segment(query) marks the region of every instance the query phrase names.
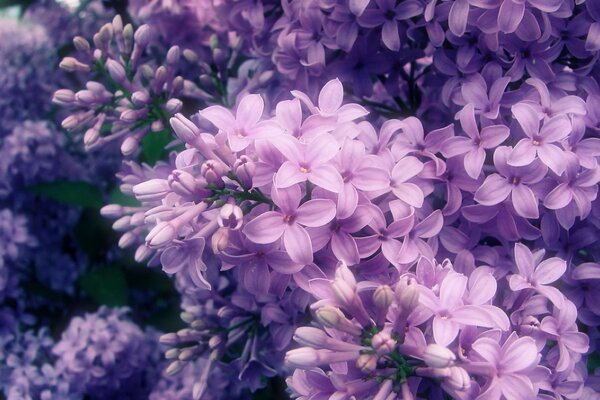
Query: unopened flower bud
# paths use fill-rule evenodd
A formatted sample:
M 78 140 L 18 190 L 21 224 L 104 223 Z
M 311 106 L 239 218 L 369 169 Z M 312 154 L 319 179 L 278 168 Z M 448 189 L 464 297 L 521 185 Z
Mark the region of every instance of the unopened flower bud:
M 317 366 L 319 363 L 319 358 L 318 354 L 316 350 L 309 347 L 304 347 L 297 349 L 291 350 L 286 353 L 285 360 L 286 365 L 297 368 L 309 368 Z
M 387 285 L 384 285 L 377 287 L 373 294 L 373 300 L 374 304 L 378 309 L 383 310 L 387 310 L 393 302 L 394 298 L 394 293 L 392 289 Z
M 178 113 L 181 109 L 183 105 L 183 104 L 180 99 L 173 98 L 169 99 L 165 105 L 165 109 L 171 114 L 173 114 Z
M 230 234 L 228 228 L 220 228 L 211 236 L 211 248 L 214 254 L 219 254 L 226 249 L 229 244 L 229 238 Z
M 84 38 L 80 36 L 75 36 L 73 40 L 73 44 L 77 51 L 79 51 L 83 53 L 89 53 L 90 49 L 90 45 L 88 41 Z
M 197 53 L 192 50 L 188 49 L 184 49 L 182 53 L 184 58 L 189 62 L 191 63 L 195 63 L 198 61 L 198 57 Z
M 137 137 L 133 136 L 128 136 L 123 142 L 121 145 L 121 153 L 125 156 L 129 156 L 133 154 L 138 150 L 139 146 L 139 140 Z
M 355 325 L 344 316 L 344 315 L 338 308 L 330 306 L 326 306 L 319 308 L 316 312 L 316 319 L 322 324 L 326 327 L 333 328 L 358 336 L 362 332 L 361 328 Z
M 356 362 L 356 367 L 363 371 L 365 373 L 369 373 L 373 371 L 377 368 L 377 364 L 378 358 L 375 354 L 361 354 L 358 358 Z
M 431 367 L 437 368 L 441 368 L 448 367 L 452 365 L 456 359 L 456 357 L 452 351 L 445 347 L 434 343 L 428 345 L 423 354 L 423 359 L 426 364 Z
M 174 345 L 178 343 L 178 337 L 175 333 L 171 332 L 167 333 L 160 336 L 159 341 L 161 344 L 170 345 Z
M 121 217 L 124 213 L 124 207 L 120 205 L 116 204 L 110 204 L 101 208 L 100 212 L 102 216 L 110 218 L 117 218 Z
M 136 250 L 134 256 L 134 260 L 139 263 L 140 263 L 146 260 L 155 252 L 144 244 L 141 244 Z
M 166 359 L 177 359 L 179 356 L 180 351 L 176 348 L 174 348 L 166 351 L 164 356 L 165 356 Z
M 223 339 L 221 336 L 215 335 L 210 338 L 208 342 L 208 345 L 210 349 L 214 349 L 218 347 L 223 343 Z
M 236 177 L 241 183 L 243 187 L 247 189 L 251 188 L 253 184 L 252 179 L 255 172 L 255 165 L 253 161 L 245 155 L 241 155 L 235 162 L 233 166 L 234 173 Z
M 140 107 L 149 104 L 151 101 L 149 94 L 145 91 L 137 91 L 132 94 L 132 95 L 131 99 L 133 104 L 136 106 Z
M 173 241 L 177 236 L 177 232 L 171 223 L 167 221 L 161 222 L 152 229 L 146 237 L 146 242 L 148 246 L 153 247 L 161 247 Z
M 167 181 L 170 188 L 176 193 L 181 196 L 189 197 L 195 195 L 197 190 L 197 182 L 193 175 L 188 172 L 181 170 L 174 170 L 168 178 Z
M 470 377 L 468 373 L 463 367 L 453 366 L 449 368 L 450 370 L 450 376 L 445 380 L 449 385 L 455 389 L 460 391 L 464 391 L 469 389 L 471 385 L 471 381 Z
M 166 58 L 167 64 L 172 65 L 177 64 L 179 61 L 181 55 L 181 51 L 179 47 L 180 46 L 173 46 L 168 50 Z
M 181 114 L 177 114 L 170 119 L 171 126 L 175 132 L 178 137 L 185 142 L 190 144 L 194 143 L 200 132 L 197 126 L 191 121 L 185 117 Z
M 144 24 L 137 28 L 135 32 L 134 37 L 135 43 L 139 46 L 143 47 L 147 46 L 151 39 L 151 31 L 150 27 L 146 24 Z
M 181 351 L 178 357 L 179 360 L 184 361 L 189 361 L 193 359 L 197 354 L 198 347 L 196 346 L 192 346 L 181 350 Z
M 132 245 L 135 244 L 138 239 L 138 235 L 137 235 L 132 232 L 126 232 L 126 233 L 122 235 L 118 242 L 118 246 L 123 249 L 127 248 Z
M 223 187 L 224 183 L 222 178 L 227 172 L 221 163 L 218 163 L 212 160 L 207 160 L 201 165 L 200 172 L 201 176 L 205 178 L 208 184 L 213 184 L 219 187 Z
M 408 314 L 418 305 L 419 301 L 419 292 L 418 285 L 409 280 L 401 280 L 397 285 L 395 290 L 395 294 L 399 305 L 403 314 Z
M 91 71 L 89 65 L 83 63 L 76 59 L 72 57 L 66 57 L 61 60 L 59 67 L 60 68 L 70 72 L 76 72 L 74 71 L 85 72 Z
M 393 351 L 397 343 L 391 336 L 387 331 L 381 331 L 373 336 L 371 344 L 373 348 L 379 355 L 383 355 L 388 354 Z
M 108 59 L 106 63 L 106 68 L 108 72 L 112 79 L 119 83 L 123 83 L 126 82 L 126 75 L 125 70 L 122 64 L 117 61 L 112 59 Z
M 133 123 L 143 118 L 147 115 L 148 111 L 147 109 L 128 109 L 123 111 L 120 115 L 120 120 L 125 122 L 128 123 Z
M 540 321 L 536 318 L 533 316 L 529 315 L 524 318 L 520 325 L 520 333 L 526 335 L 532 335 L 538 332 L 539 332 L 540 325 Z
M 356 296 L 356 294 L 353 289 L 352 286 L 342 279 L 335 278 L 331 285 L 333 292 L 336 298 L 342 305 L 346 306 L 350 306 L 353 302 Z
M 75 95 L 73 91 L 66 89 L 60 89 L 55 92 L 51 101 L 57 104 L 70 104 L 74 102 L 75 100 Z
M 179 360 L 176 360 L 169 365 L 165 371 L 167 375 L 174 375 L 181 371 L 185 366 L 188 363 L 183 362 Z
M 329 340 L 329 336 L 325 332 L 320 329 L 312 327 L 300 327 L 295 330 L 294 336 L 294 340 L 300 344 L 305 346 L 309 346 L 315 348 L 325 348 Z
M 235 204 L 227 203 L 221 207 L 217 220 L 219 226 L 228 228 L 234 230 L 241 228 L 243 221 L 243 211 L 239 206 Z

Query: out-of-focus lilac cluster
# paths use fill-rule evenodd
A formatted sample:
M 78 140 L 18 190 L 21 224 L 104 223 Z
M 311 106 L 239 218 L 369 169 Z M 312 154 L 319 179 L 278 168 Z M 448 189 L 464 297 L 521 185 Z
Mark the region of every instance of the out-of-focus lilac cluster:
M 29 72 L 42 75 L 25 79 L 27 96 L 52 88 L 54 108 L 45 100 L 33 111 L 8 107 L 0 143 L 1 193 L 0 246 L 0 321 L 1 343 L 10 355 L 0 376 L 8 398 L 106 398 L 197 399 L 275 398 L 287 395 L 301 399 L 599 399 L 600 255 L 599 251 L 600 115 L 600 3 L 590 0 L 244 0 L 174 1 L 114 2 L 114 14 L 91 5 L 98 32 L 82 25 L 71 45 L 51 42 L 62 36 L 37 27 L 17 46 L 20 53 L 45 54 L 35 46 L 61 46 L 60 70 L 49 69 L 50 81 L 36 68 L 13 67 L 10 83 Z M 124 310 L 107 308 L 66 321 L 51 337 L 40 322 L 40 306 L 53 308 L 61 302 L 23 301 L 33 276 L 76 302 L 76 284 L 90 256 L 71 243 L 81 210 L 52 204 L 44 216 L 32 211 L 49 200 L 34 195 L 43 184 L 68 180 L 94 182 L 105 191 L 111 185 L 94 176 L 119 158 L 124 162 L 116 175 L 122 193 L 132 201 L 109 202 L 100 211 L 120 234 L 119 247 L 133 250 L 133 258 L 171 276 L 181 297 L 183 327 L 161 335 L 165 361 L 156 359 L 153 329 L 142 329 L 126 318 Z M 56 5 L 41 3 L 25 14 L 29 24 L 42 22 L 44 6 L 57 12 Z M 40 258 L 69 270 L 61 272 L 40 268 Z M 98 258 L 109 263 L 120 254 L 114 249 Z M 44 69 L 58 52 L 50 47 Z M 56 121 L 70 134 L 61 137 Z

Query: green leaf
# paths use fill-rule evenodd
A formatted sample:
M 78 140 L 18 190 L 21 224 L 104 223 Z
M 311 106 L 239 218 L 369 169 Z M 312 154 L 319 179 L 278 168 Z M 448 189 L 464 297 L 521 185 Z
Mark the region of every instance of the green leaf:
M 152 132 L 146 135 L 142 141 L 142 149 L 143 161 L 153 166 L 157 161 L 165 159 L 168 153 L 166 147 L 173 139 L 172 135 L 167 131 L 162 131 L 154 133 Z
M 87 182 L 79 181 L 56 181 L 54 182 L 42 183 L 31 186 L 28 188 L 30 192 L 53 199 L 61 203 L 89 208 L 100 208 L 103 204 L 102 194 L 97 187 Z
M 108 266 L 102 268 L 90 271 L 83 275 L 79 281 L 81 289 L 99 305 L 114 306 L 123 306 L 128 304 L 128 289 L 125 277 L 121 269 L 113 266 Z

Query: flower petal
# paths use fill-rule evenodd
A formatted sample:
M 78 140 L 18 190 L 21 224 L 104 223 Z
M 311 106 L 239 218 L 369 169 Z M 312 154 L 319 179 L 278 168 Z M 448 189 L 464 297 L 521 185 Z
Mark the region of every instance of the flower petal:
M 514 207 L 517 214 L 525 218 L 530 218 L 537 219 L 539 216 L 538 201 L 533 192 L 530 188 L 521 184 L 514 187 L 512 191 L 512 202 Z
M 260 244 L 266 244 L 273 243 L 282 236 L 286 228 L 284 223 L 282 214 L 272 211 L 260 215 L 247 223 L 243 228 L 243 232 L 252 242 Z
M 311 263 L 313 259 L 313 251 L 310 237 L 304 228 L 297 224 L 292 224 L 288 226 L 283 235 L 283 241 L 285 249 L 293 261 L 306 265 Z
M 335 216 L 336 210 L 335 205 L 331 200 L 325 199 L 313 199 L 301 205 L 296 212 L 296 221 L 300 224 L 310 227 L 319 227 L 324 225 L 331 221 Z
M 564 275 L 566 268 L 566 262 L 558 257 L 552 257 L 552 258 L 545 260 L 538 265 L 535 269 L 533 276 L 537 284 L 548 284 L 554 282 Z
M 319 108 L 321 112 L 328 115 L 335 114 L 342 104 L 343 98 L 343 88 L 342 84 L 338 78 L 328 81 L 321 90 L 319 94 L 318 100 Z
M 482 185 L 475 193 L 474 199 L 479 203 L 483 205 L 490 206 L 500 203 L 505 200 L 512 191 L 512 187 L 505 178 L 497 174 L 492 174 L 486 178 Z

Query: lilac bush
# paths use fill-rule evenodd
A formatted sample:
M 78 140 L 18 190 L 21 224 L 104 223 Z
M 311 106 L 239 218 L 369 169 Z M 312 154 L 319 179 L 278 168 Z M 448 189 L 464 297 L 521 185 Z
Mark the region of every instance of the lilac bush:
M 1 73 L 6 83 L 0 133 L 0 322 L 0 382 L 6 398 L 295 399 L 594 399 L 600 397 L 600 357 L 598 351 L 600 256 L 599 248 L 600 116 L 599 54 L 600 10 L 594 0 L 327 0 L 115 1 L 82 3 L 73 9 L 45 0 L 34 2 L 6 27 L 5 58 L 11 64 Z

